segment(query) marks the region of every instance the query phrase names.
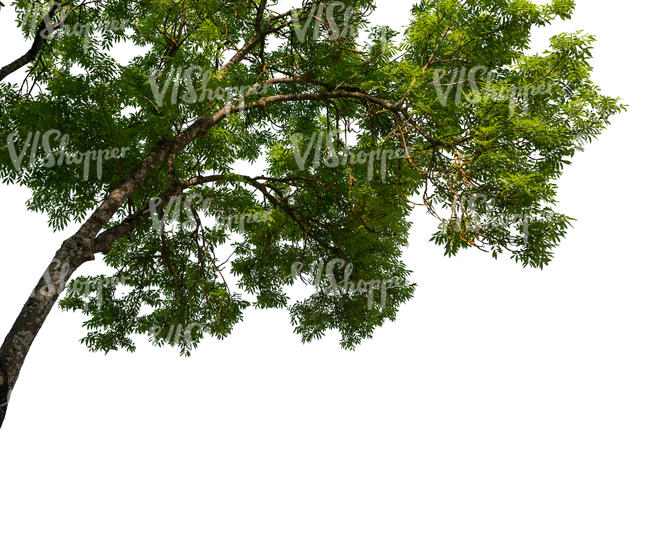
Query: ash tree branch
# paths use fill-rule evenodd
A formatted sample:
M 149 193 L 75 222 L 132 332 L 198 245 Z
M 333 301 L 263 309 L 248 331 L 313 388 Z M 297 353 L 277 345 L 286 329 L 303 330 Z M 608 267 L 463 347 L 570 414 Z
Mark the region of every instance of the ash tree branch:
M 192 142 L 205 136 L 210 129 L 224 119 L 238 112 L 253 109 L 258 109 L 276 103 L 303 101 L 325 101 L 337 98 L 344 98 L 353 99 L 375 103 L 394 111 L 402 111 L 402 108 L 383 99 L 358 91 L 339 90 L 326 92 L 312 93 L 283 94 L 266 97 L 249 104 L 230 104 L 220 110 L 211 117 L 202 117 L 185 130 L 171 140 L 159 142 L 156 146 L 140 163 L 124 182 L 112 191 L 76 234 L 86 239 L 94 239 L 108 222 L 121 205 L 138 190 L 144 181 L 170 154 L 174 154 L 183 150 Z
M 244 181 L 259 190 L 269 202 L 282 210 L 293 220 L 306 236 L 310 238 L 329 253 L 339 255 L 339 250 L 328 243 L 318 235 L 311 230 L 297 215 L 294 209 L 282 199 L 276 197 L 270 193 L 266 184 L 258 181 L 265 177 L 257 177 L 241 176 Z
M 337 249 L 329 244 L 323 239 L 312 231 L 297 215 L 294 209 L 282 199 L 275 196 L 268 190 L 269 186 L 264 181 L 276 181 L 283 182 L 285 179 L 262 176 L 253 177 L 239 174 L 222 174 L 218 175 L 202 176 L 195 177 L 181 184 L 173 190 L 167 192 L 156 198 L 157 200 L 153 206 L 144 207 L 118 224 L 102 232 L 95 240 L 93 244 L 93 252 L 100 253 L 108 253 L 116 241 L 130 235 L 140 226 L 150 220 L 152 209 L 159 210 L 174 197 L 182 194 L 185 189 L 210 183 L 228 181 L 242 181 L 259 190 L 270 203 L 282 210 L 295 222 L 305 235 L 313 240 L 330 253 L 337 253 Z M 285 180 L 297 179 L 295 177 L 290 177 Z
M 38 27 L 32 44 L 29 50 L 23 55 L 9 64 L 0 69 L 0 81 L 4 80 L 6 77 L 22 68 L 37 58 L 40 52 L 44 49 L 45 45 L 52 33 L 59 29 L 62 25 L 65 19 L 65 13 L 59 22 L 53 24 L 51 20 L 62 5 L 58 2 L 54 2 L 47 14 L 42 18 Z M 42 34 L 47 30 L 47 38 Z

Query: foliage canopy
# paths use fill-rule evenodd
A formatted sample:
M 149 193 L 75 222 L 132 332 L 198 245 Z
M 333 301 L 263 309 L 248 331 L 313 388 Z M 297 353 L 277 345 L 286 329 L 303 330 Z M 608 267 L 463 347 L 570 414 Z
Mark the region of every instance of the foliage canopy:
M 407 243 L 412 209 L 420 206 L 432 215 L 431 240 L 452 256 L 462 248 L 479 248 L 495 256 L 507 252 L 525 265 L 544 267 L 572 221 L 556 210 L 556 182 L 576 151 L 599 134 L 622 107 L 618 100 L 603 95 L 590 79 L 592 36 L 582 33 L 556 35 L 542 54 L 528 51 L 533 29 L 571 16 L 573 0 L 554 0 L 541 6 L 526 0 L 423 0 L 413 5 L 411 22 L 403 33 L 369 24 L 372 0 L 320 3 L 307 0 L 291 9 L 266 0 L 71 0 L 60 3 L 14 0 L 24 37 L 34 39 L 34 5 L 51 15 L 51 31 L 22 82 L 0 82 L 0 173 L 4 181 L 30 187 L 29 209 L 46 213 L 54 230 L 85 219 L 118 191 L 127 196 L 101 225 L 94 247 L 114 273 L 100 281 L 77 277 L 70 285 L 61 306 L 88 314 L 86 345 L 95 350 L 134 349 L 133 333 L 149 334 L 155 343 L 175 343 L 186 353 L 206 334 L 225 338 L 249 306 L 289 308 L 295 328 L 305 340 L 321 337 L 329 328 L 339 330 L 343 347 L 353 347 L 387 319 L 395 319 L 399 305 L 414 294 L 401 255 Z M 315 281 L 320 263 L 334 260 L 354 264 L 346 278 L 344 264 L 331 268 L 340 283 L 400 279 L 403 286 L 386 290 L 384 302 L 370 304 L 364 291 L 333 292 L 321 287 L 304 299 L 292 300 L 286 289 L 299 280 Z M 127 149 L 120 157 L 104 160 L 101 171 L 63 158 L 54 165 L 42 145 L 30 161 L 31 143 L 49 131 L 55 158 L 65 140 L 65 153 L 83 153 L 91 149 Z M 256 177 L 242 174 L 243 163 L 266 164 Z M 234 221 L 222 217 L 263 216 L 264 220 Z M 180 335 L 168 330 L 187 329 L 195 321 L 202 325 Z M 157 158 L 146 172 L 142 165 L 154 152 Z M 16 169 L 16 155 L 26 148 L 26 157 Z

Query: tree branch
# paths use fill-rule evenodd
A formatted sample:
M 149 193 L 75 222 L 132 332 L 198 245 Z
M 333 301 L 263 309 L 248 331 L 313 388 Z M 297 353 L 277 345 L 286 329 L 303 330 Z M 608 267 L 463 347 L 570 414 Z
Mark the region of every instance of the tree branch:
M 43 17 L 37 29 L 36 35 L 30 49 L 23 55 L 14 61 L 0 69 L 0 82 L 8 76 L 36 59 L 38 55 L 44 47 L 51 33 L 59 29 L 63 23 L 64 19 L 55 24 L 51 24 L 51 19 L 62 5 L 58 2 L 54 2 L 47 15 Z M 48 37 L 43 37 L 43 32 L 47 29 L 49 34 Z

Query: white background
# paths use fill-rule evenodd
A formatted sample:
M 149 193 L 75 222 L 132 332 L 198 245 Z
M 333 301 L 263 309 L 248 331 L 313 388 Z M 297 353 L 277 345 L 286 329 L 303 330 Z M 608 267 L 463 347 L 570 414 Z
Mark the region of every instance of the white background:
M 54 310 L 29 354 L 0 437 L 0 538 L 3 542 L 278 541 L 602 542 L 650 541 L 650 375 L 648 347 L 648 125 L 648 7 L 640 0 L 579 0 L 574 20 L 555 25 L 552 33 L 583 28 L 597 35 L 594 78 L 608 94 L 622 97 L 631 106 L 600 139 L 579 156 L 560 181 L 560 209 L 579 220 L 545 271 L 526 270 L 505 259 L 496 262 L 482 253 L 467 252 L 451 260 L 427 240 L 435 224 L 426 217 L 417 217 L 407 261 L 419 286 L 415 299 L 402 308 L 398 321 L 379 330 L 353 354 L 340 351 L 335 335 L 306 347 L 292 332 L 285 311 L 252 312 L 227 341 L 206 340 L 190 360 L 142 342 L 136 354 L 91 354 L 80 344 L 82 316 Z M 2 266 L 0 329 L 4 335 L 65 234 L 49 232 L 44 217 L 24 211 L 25 190 L 3 185 L 0 212 Z M 5 9 L 0 14 L 1 66 L 26 50 Z M 399 25 L 407 22 L 409 1 L 382 0 L 374 20 Z

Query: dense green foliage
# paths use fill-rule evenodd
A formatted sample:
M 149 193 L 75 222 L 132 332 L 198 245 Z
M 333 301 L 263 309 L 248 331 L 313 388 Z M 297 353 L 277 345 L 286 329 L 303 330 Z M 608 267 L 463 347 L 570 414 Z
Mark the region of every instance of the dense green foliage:
M 321 336 L 329 329 L 339 329 L 344 347 L 353 347 L 387 319 L 395 319 L 399 305 L 414 294 L 400 255 L 409 238 L 409 216 L 416 204 L 432 214 L 432 240 L 452 256 L 462 248 L 479 248 L 496 256 L 505 251 L 524 264 L 543 268 L 571 221 L 556 211 L 556 182 L 576 150 L 601 132 L 622 105 L 603 95 L 590 79 L 591 36 L 582 33 L 557 35 L 542 54 L 528 52 L 532 29 L 571 16 L 573 0 L 555 0 L 541 7 L 526 0 L 422 0 L 412 8 L 412 21 L 401 38 L 397 30 L 369 25 L 372 0 L 346 0 L 329 11 L 335 18 L 309 19 L 320 4 L 306 0 L 289 16 L 274 2 L 207 0 L 113 0 L 70 2 L 65 22 L 31 65 L 24 83 L 0 83 L 0 142 L 13 136 L 19 151 L 32 134 L 54 130 L 69 136 L 67 151 L 125 148 L 124 156 L 104 161 L 102 172 L 66 161 L 54 168 L 44 151 L 17 171 L 8 145 L 0 153 L 2 180 L 31 188 L 30 209 L 46 213 L 55 230 L 83 220 L 159 142 L 172 139 L 201 117 L 215 114 L 230 103 L 243 105 L 153 171 L 106 227 L 149 212 L 152 198 L 160 198 L 159 219 L 179 204 L 173 221 L 146 220 L 112 244 L 105 257 L 115 276 L 73 281 L 62 306 L 88 313 L 86 344 L 94 349 L 134 348 L 133 333 L 149 334 L 156 343 L 175 343 L 186 353 L 206 334 L 224 338 L 241 318 L 247 306 L 289 308 L 296 329 L 306 341 Z M 301 279 L 314 282 L 319 263 L 336 259 L 354 265 L 348 280 L 365 282 L 400 279 L 403 286 L 386 289 L 384 303 L 368 303 L 368 292 L 319 289 L 296 302 L 286 288 Z M 27 40 L 33 39 L 33 1 L 15 0 Z M 274 28 L 236 63 L 227 60 L 261 29 Z M 267 162 L 259 178 L 243 175 L 242 163 Z M 312 96 L 262 104 L 262 97 L 300 94 Z M 265 219 L 242 222 L 221 219 L 262 212 Z M 344 264 L 332 268 L 340 284 L 345 280 Z M 371 152 L 390 157 L 369 166 Z M 165 82 L 181 79 L 177 96 Z M 91 34 L 69 31 L 77 26 L 97 29 Z M 409 158 L 390 158 L 407 148 Z

